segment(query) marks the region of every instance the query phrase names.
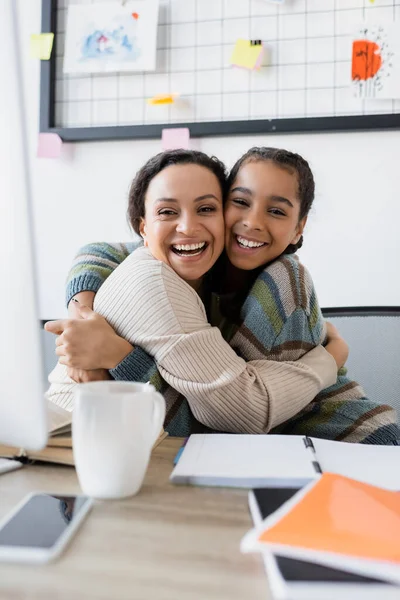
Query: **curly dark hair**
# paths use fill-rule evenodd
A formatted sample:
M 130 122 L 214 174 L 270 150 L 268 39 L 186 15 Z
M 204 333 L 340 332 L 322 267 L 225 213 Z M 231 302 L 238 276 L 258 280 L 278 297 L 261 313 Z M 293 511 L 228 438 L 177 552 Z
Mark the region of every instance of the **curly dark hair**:
M 177 149 L 162 152 L 149 159 L 138 171 L 130 187 L 127 215 L 130 224 L 135 232 L 139 235 L 140 221 L 145 215 L 145 198 L 150 182 L 154 177 L 168 166 L 184 164 L 190 164 L 202 166 L 210 170 L 216 177 L 221 187 L 222 196 L 224 197 L 226 190 L 227 173 L 225 165 L 218 159 L 214 156 L 209 156 L 201 151 Z
M 314 178 L 308 162 L 298 154 L 282 149 L 270 147 L 252 147 L 235 163 L 228 177 L 227 185 L 229 190 L 237 176 L 240 168 L 245 164 L 249 162 L 270 161 L 292 174 L 296 172 L 298 183 L 298 195 L 300 202 L 300 210 L 299 221 L 308 215 L 314 200 L 315 190 Z M 303 245 L 303 235 L 296 244 L 291 244 L 286 248 L 285 253 L 290 254 L 295 252 Z

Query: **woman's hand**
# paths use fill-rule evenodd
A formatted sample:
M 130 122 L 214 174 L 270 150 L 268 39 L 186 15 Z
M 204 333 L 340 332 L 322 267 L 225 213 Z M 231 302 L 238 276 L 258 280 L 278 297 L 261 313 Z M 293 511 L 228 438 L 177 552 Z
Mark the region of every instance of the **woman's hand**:
M 116 334 L 114 330 L 103 317 L 94 312 L 91 308 L 77 304 L 73 309 L 78 318 L 66 319 L 45 323 L 45 330 L 57 335 L 56 344 L 56 353 L 59 358 L 59 362 L 70 368 L 88 371 L 100 369 L 109 370 L 116 367 L 133 349 L 132 345 L 124 339 Z
M 72 368 L 67 368 L 68 376 L 72 379 L 77 383 L 85 383 L 89 382 L 107 380 L 111 380 L 112 378 L 108 370 L 104 369 L 87 370 Z
M 345 340 L 344 340 L 335 326 L 331 322 L 326 321 L 327 339 L 327 343 L 325 348 L 333 357 L 337 363 L 338 369 L 342 368 L 345 364 L 348 358 L 349 354 L 349 347 Z
M 108 380 L 112 379 L 107 369 L 97 369 L 87 370 L 68 367 L 67 371 L 69 377 L 77 383 L 81 383 L 104 380 Z M 80 311 L 80 305 L 88 307 L 92 309 L 94 303 L 95 293 L 90 291 L 85 291 L 77 294 L 71 300 L 68 306 L 68 314 L 70 318 L 82 319 Z

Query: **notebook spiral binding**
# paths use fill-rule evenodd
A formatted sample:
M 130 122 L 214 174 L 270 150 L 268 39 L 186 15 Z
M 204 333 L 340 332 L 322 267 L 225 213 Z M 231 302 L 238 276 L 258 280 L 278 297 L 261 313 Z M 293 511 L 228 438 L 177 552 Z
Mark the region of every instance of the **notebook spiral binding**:
M 314 459 L 312 463 L 314 469 L 317 474 L 322 474 L 323 472 L 319 461 L 315 459 L 317 458 L 315 448 L 313 442 L 311 438 L 307 436 L 304 436 L 303 440 L 304 444 L 307 449 L 311 449 L 314 455 Z

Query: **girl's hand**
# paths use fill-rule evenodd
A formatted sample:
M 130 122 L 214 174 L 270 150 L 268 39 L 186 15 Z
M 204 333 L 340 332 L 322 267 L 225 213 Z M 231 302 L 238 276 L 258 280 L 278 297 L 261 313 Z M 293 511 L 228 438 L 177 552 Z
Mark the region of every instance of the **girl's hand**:
M 338 369 L 342 368 L 345 364 L 348 358 L 349 354 L 349 347 L 345 340 L 344 340 L 335 326 L 331 323 L 326 321 L 326 327 L 328 339 L 325 348 L 333 357 L 337 363 Z
M 90 291 L 85 291 L 77 294 L 71 299 L 68 305 L 68 314 L 70 318 L 76 318 L 74 319 L 83 318 L 80 316 L 79 307 L 82 306 L 86 306 L 92 309 L 94 303 L 95 293 Z
M 56 342 L 56 353 L 59 358 L 59 362 L 70 368 L 88 371 L 100 369 L 109 370 L 116 367 L 133 349 L 132 345 L 123 338 L 117 335 L 114 330 L 103 317 L 94 312 L 91 308 L 76 304 L 77 318 L 54 321 L 45 324 L 46 330 L 57 335 Z

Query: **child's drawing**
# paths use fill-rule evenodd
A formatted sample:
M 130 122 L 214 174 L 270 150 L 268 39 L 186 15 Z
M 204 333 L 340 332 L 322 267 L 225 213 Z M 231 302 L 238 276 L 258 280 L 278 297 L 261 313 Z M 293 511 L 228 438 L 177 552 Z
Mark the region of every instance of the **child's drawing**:
M 64 73 L 96 73 L 126 71 L 141 71 L 154 70 L 156 66 L 156 43 L 158 12 L 158 0 L 131 1 L 123 6 L 120 2 L 106 3 L 97 3 L 89 5 L 71 5 L 68 10 L 66 33 L 64 68 Z
M 400 98 L 400 28 L 393 26 L 378 26 L 364 25 L 358 32 L 353 42 L 352 53 L 352 84 L 355 96 L 361 98 L 379 98 L 383 99 Z

